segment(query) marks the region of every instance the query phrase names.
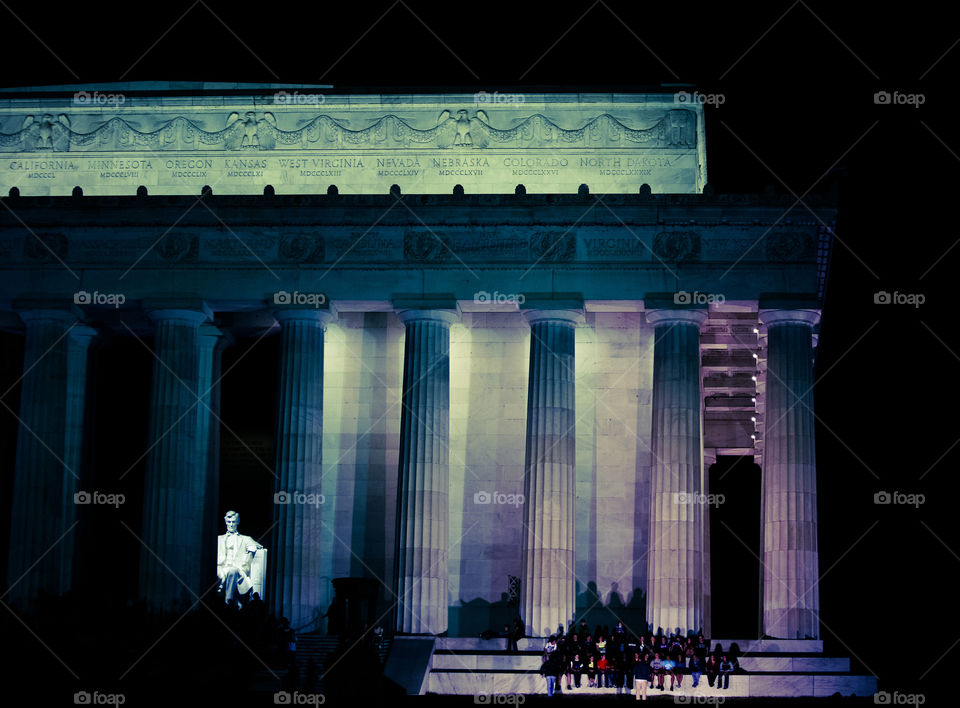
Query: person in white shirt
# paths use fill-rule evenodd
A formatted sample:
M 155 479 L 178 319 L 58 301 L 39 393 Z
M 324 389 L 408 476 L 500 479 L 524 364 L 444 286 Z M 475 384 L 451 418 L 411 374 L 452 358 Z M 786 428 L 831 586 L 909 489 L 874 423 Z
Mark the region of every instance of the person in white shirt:
M 545 661 L 549 658 L 551 654 L 555 652 L 557 648 L 556 637 L 555 635 L 551 635 L 548 641 L 543 650 L 543 660 Z

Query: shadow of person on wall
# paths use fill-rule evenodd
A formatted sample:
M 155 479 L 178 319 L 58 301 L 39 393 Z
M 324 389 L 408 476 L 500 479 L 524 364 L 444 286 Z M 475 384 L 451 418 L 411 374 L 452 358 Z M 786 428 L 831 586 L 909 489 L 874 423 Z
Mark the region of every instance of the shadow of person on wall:
M 612 582 L 610 591 L 609 600 L 607 604 L 608 608 L 615 612 L 619 609 L 623 609 L 624 605 L 622 598 L 619 592 L 619 587 L 617 582 Z
M 598 591 L 596 581 L 589 581 L 585 590 L 576 597 L 576 606 L 579 608 L 593 608 L 602 606 L 602 601 Z

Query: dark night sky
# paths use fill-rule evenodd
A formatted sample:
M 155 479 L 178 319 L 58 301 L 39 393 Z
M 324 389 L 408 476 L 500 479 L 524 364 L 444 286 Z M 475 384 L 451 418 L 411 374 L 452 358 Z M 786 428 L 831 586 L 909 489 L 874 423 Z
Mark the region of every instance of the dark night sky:
M 91 3 L 0 2 L 2 86 L 129 80 L 182 80 L 331 83 L 337 88 L 409 86 L 508 92 L 532 86 L 568 90 L 634 90 L 682 81 L 725 97 L 724 105 L 706 111 L 709 179 L 719 193 L 761 191 L 767 186 L 799 196 L 837 184 L 840 211 L 817 362 L 819 530 L 823 635 L 830 653 L 859 657 L 886 684 L 928 691 L 960 661 L 960 623 L 945 579 L 960 569 L 960 543 L 952 515 L 952 482 L 960 451 L 954 406 L 960 369 L 960 338 L 948 311 L 960 250 L 952 248 L 960 236 L 946 212 L 955 204 L 960 131 L 947 106 L 955 102 L 960 33 L 949 6 L 770 2 L 751 6 L 733 3 L 644 3 L 603 0 L 558 4 L 491 1 L 459 4 L 409 1 L 295 5 L 186 2 L 123 4 L 111 1 Z M 924 658 L 898 665 L 884 635 L 923 630 Z M 927 502 L 920 508 L 874 505 L 873 494 L 881 490 L 923 493 Z M 877 290 L 923 293 L 927 302 L 919 308 L 873 305 Z M 875 105 L 875 91 L 923 94 L 922 107 Z

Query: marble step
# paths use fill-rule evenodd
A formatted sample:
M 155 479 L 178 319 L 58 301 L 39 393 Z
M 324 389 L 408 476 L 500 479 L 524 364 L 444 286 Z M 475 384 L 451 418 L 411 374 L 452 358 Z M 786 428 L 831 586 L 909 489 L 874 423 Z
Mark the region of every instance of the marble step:
M 728 689 L 710 688 L 704 680 L 697 688 L 693 688 L 689 677 L 685 677 L 682 687 L 670 692 L 668 678 L 665 684 L 668 689 L 661 691 L 656 689 L 648 690 L 648 696 L 665 695 L 691 697 L 769 697 L 830 696 L 834 694 L 868 696 L 877 692 L 877 677 L 839 673 L 798 674 L 794 673 L 764 673 L 732 676 Z M 521 694 L 546 694 L 545 680 L 535 673 L 440 670 L 431 672 L 428 682 L 428 692 L 440 694 L 486 696 Z M 588 688 L 584 679 L 580 688 L 562 692 L 569 695 L 617 695 L 615 688 Z M 560 685 L 566 686 L 564 679 Z
M 819 654 L 823 652 L 823 640 L 757 639 L 720 639 L 710 639 L 711 652 L 718 643 L 727 651 L 733 643 L 737 644 L 742 654 L 746 653 Z M 506 649 L 506 638 L 496 638 L 487 640 L 476 637 L 439 637 L 436 641 L 436 649 L 474 651 L 502 651 Z M 518 646 L 521 651 L 528 650 L 540 651 L 547 642 L 547 638 L 525 638 L 518 641 Z
M 518 654 L 452 653 L 434 651 L 432 670 L 448 669 L 538 671 L 542 663 L 541 655 L 537 653 Z M 850 672 L 850 659 L 845 657 L 801 656 L 784 656 L 740 657 L 739 662 L 742 670 L 752 672 Z

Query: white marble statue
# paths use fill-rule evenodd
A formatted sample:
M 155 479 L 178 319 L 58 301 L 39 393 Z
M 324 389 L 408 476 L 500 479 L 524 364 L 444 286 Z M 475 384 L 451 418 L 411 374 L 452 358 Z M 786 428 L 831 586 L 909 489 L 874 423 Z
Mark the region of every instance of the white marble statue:
M 231 510 L 225 514 L 226 533 L 218 536 L 217 574 L 220 579 L 226 603 L 239 603 L 241 597 L 250 591 L 253 585 L 250 575 L 252 562 L 256 553 L 264 548 L 250 536 L 243 535 L 238 532 L 239 514 Z

